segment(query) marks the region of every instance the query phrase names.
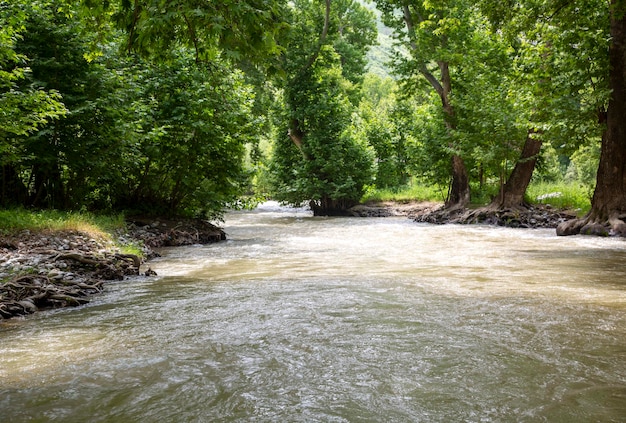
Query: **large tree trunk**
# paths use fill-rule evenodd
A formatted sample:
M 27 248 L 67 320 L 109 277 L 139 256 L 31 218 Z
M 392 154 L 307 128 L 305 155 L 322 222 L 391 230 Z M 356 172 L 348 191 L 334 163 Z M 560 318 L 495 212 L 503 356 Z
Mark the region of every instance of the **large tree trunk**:
M 565 222 L 557 228 L 557 235 L 589 234 L 600 235 L 613 235 L 626 236 L 626 162 L 626 17 L 624 13 L 626 4 L 623 0 L 611 0 L 611 43 L 609 49 L 609 60 L 610 68 L 609 83 L 611 91 L 606 118 L 606 128 L 602 138 L 602 146 L 596 185 L 593 197 L 591 211 L 583 218 Z
M 446 202 L 445 207 L 452 210 L 465 208 L 470 203 L 470 189 L 468 172 L 462 157 L 455 153 L 452 157 L 452 181 L 448 198 Z M 448 63 L 443 61 L 438 63 L 441 73 L 441 82 L 442 90 L 439 92 L 445 114 L 444 116 L 447 129 L 451 132 L 455 129 L 454 114 L 454 110 L 450 102 L 451 84 L 451 79 Z
M 514 209 L 526 206 L 524 198 L 526 191 L 532 177 L 540 150 L 542 145 L 542 141 L 534 137 L 535 131 L 529 130 L 527 137 L 519 159 L 513 169 L 508 179 L 501 189 L 500 195 L 491 203 L 490 207 L 504 209 Z
M 444 119 L 447 130 L 451 132 L 455 129 L 454 114 L 454 109 L 450 101 L 450 96 L 452 88 L 451 77 L 449 69 L 449 62 L 442 60 L 437 62 L 440 73 L 440 79 L 437 79 L 428 69 L 425 63 L 419 65 L 418 70 L 429 83 L 439 96 L 441 100 L 444 113 Z M 452 157 L 452 181 L 449 194 L 445 204 L 446 209 L 455 210 L 466 208 L 470 201 L 470 189 L 468 173 L 464 162 L 461 156 L 455 153 Z M 404 19 L 408 32 L 412 37 L 415 33 L 415 26 L 409 5 L 404 4 L 403 9 Z M 419 54 L 417 45 L 411 41 L 411 47 Z M 454 149 L 454 145 L 450 145 L 450 149 Z M 424 20 L 418 17 L 419 22 Z
M 469 176 L 463 159 L 457 155 L 453 155 L 452 160 L 452 181 L 449 194 L 445 204 L 446 209 L 463 209 L 470 201 Z
M 356 205 L 358 202 L 343 199 L 336 200 L 324 195 L 320 200 L 311 200 L 309 204 L 315 216 L 350 216 L 351 214 L 348 209 Z

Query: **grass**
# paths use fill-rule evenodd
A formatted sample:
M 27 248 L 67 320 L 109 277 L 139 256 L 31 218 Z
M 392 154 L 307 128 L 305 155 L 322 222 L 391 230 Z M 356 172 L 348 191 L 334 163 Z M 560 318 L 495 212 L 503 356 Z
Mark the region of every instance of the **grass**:
M 9 235 L 26 230 L 33 232 L 57 232 L 64 231 L 81 232 L 93 238 L 103 239 L 113 241 L 122 253 L 143 256 L 143 251 L 140 244 L 134 242 L 122 243 L 113 235 L 115 231 L 125 229 L 126 223 L 122 214 L 110 216 L 79 212 L 65 212 L 53 210 L 34 211 L 22 209 L 10 209 L 8 210 L 0 210 L 0 235 Z
M 592 190 L 587 186 L 579 182 L 550 182 L 540 181 L 531 183 L 527 190 L 526 197 L 531 204 L 550 204 L 553 208 L 570 210 L 581 216 L 588 212 L 591 206 L 591 200 Z M 376 189 L 375 187 L 368 189 L 366 193 L 361 200 L 362 203 L 391 201 L 398 202 L 423 201 L 434 201 L 443 202 L 447 188 L 442 188 L 437 186 L 413 184 L 395 189 Z M 472 193 L 473 203 L 483 206 L 489 203 L 491 198 L 497 194 L 497 187 L 484 187 L 480 193 L 475 188 Z M 543 200 L 540 196 L 546 196 Z
M 560 209 L 566 209 L 574 211 L 577 215 L 581 216 L 587 213 L 591 207 L 591 198 L 593 193 L 593 189 L 579 182 L 548 182 L 540 181 L 531 183 L 527 190 L 526 196 L 531 203 L 538 204 L 549 204 L 553 207 Z M 547 198 L 541 199 L 541 196 L 546 196 L 547 193 Z
M 0 234 L 10 234 L 25 230 L 36 231 L 78 231 L 86 233 L 92 236 L 110 238 L 110 234 L 117 229 L 125 228 L 125 224 L 123 215 L 111 216 L 97 216 L 90 213 L 74 212 L 65 212 L 53 210 L 33 211 L 19 208 L 15 209 L 0 210 Z
M 373 202 L 380 202 L 391 201 L 396 202 L 427 201 L 443 202 L 447 188 L 443 189 L 437 186 L 414 184 L 393 189 L 389 188 L 383 189 L 371 188 L 367 190 L 361 201 L 362 203 Z

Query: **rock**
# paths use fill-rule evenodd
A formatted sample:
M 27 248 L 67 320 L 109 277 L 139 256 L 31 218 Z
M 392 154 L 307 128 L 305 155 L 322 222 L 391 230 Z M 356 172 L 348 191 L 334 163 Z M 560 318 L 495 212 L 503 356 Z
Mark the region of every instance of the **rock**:
M 583 226 L 580 230 L 580 234 L 586 235 L 605 236 L 609 236 L 609 229 L 603 225 L 596 223 L 590 223 Z
M 38 307 L 30 300 L 24 300 L 16 302 L 23 307 L 27 313 L 33 313 L 37 311 L 38 311 Z
M 351 215 L 357 217 L 387 217 L 392 216 L 392 212 L 386 208 L 374 207 L 363 205 L 354 206 L 348 210 Z

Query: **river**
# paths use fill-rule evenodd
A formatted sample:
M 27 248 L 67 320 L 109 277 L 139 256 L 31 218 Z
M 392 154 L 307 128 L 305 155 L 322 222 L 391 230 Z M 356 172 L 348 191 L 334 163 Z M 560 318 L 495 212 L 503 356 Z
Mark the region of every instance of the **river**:
M 149 263 L 159 276 L 107 284 L 107 290 L 84 307 L 44 312 L 0 323 L 0 422 L 276 422 L 626 422 L 626 241 L 588 237 L 556 237 L 553 230 L 522 230 L 477 226 L 417 224 L 405 218 L 317 218 L 305 210 L 288 209 L 269 202 L 254 211 L 229 213 L 224 226 L 230 240 L 219 244 L 163 249 L 163 257 Z

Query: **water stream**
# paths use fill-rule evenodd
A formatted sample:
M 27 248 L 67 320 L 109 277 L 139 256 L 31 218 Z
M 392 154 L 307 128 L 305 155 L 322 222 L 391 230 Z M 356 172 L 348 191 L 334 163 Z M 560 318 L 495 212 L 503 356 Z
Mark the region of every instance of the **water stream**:
M 219 244 L 168 249 L 150 265 L 160 276 L 111 284 L 87 306 L 46 312 L 0 323 L 0 422 L 207 422 L 211 421 L 372 422 L 622 422 L 626 421 L 626 244 L 623 240 L 586 237 L 556 237 L 553 230 L 520 230 L 475 226 L 417 224 L 404 218 L 314 218 L 305 210 L 285 209 L 269 202 L 255 211 L 228 214 L 225 227 L 230 240 Z

